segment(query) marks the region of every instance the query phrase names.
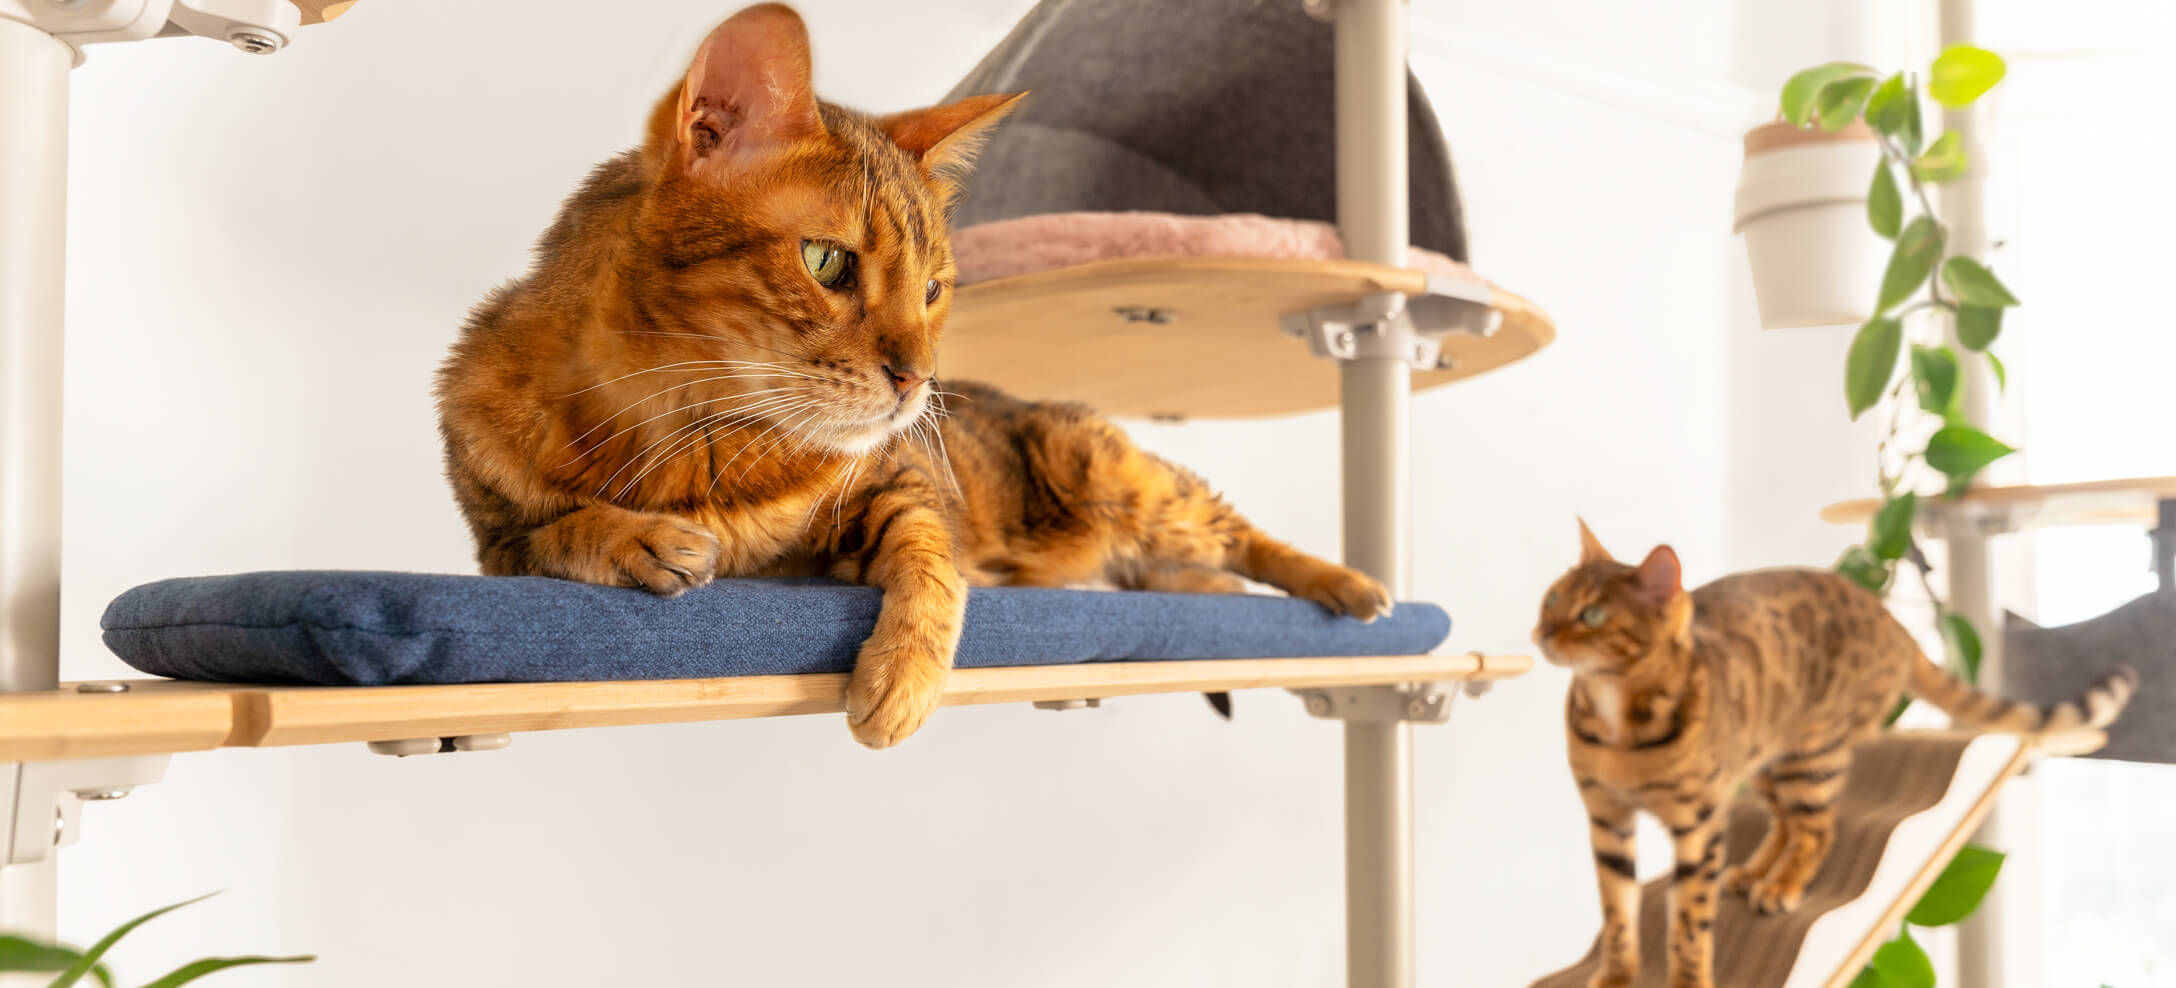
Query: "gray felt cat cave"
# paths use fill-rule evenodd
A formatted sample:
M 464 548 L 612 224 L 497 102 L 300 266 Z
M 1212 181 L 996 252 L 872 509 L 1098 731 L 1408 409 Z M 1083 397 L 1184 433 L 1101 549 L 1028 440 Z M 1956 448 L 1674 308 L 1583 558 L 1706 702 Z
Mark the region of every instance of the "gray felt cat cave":
M 947 331 L 946 372 L 998 383 L 1031 398 L 1086 400 L 1110 414 L 1158 416 L 1262 416 L 1336 406 L 1337 374 L 1313 354 L 1353 342 L 1350 323 L 1325 327 L 1305 315 L 1367 296 L 1400 298 L 1413 309 L 1430 351 L 1414 361 L 1413 388 L 1436 387 L 1520 360 L 1552 342 L 1555 328 L 1537 307 L 1473 272 L 1447 143 L 1419 82 L 1397 65 L 1408 144 L 1401 166 L 1411 188 L 1400 260 L 1387 264 L 1350 261 L 1338 232 L 1335 31 L 1299 4 L 1250 0 L 1045 0 L 947 96 L 1027 91 L 1029 98 L 988 142 L 955 220 L 961 301 Z

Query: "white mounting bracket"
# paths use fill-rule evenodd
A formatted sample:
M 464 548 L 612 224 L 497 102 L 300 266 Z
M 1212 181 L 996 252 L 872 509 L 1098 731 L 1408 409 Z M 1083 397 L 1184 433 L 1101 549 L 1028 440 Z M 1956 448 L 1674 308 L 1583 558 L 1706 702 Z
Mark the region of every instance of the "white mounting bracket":
M 34 26 L 66 43 L 74 53 L 75 65 L 84 62 L 84 44 L 140 40 L 147 38 L 192 35 L 231 43 L 239 50 L 254 54 L 271 54 L 291 44 L 300 26 L 301 12 L 291 0 L 0 0 L 0 16 Z
M 1454 693 L 1447 691 L 1442 683 L 1418 683 L 1391 686 L 1337 687 L 1297 689 L 1290 691 L 1302 699 L 1307 713 L 1317 718 L 1372 723 L 1447 723 Z
M 1427 276 L 1425 291 L 1417 295 L 1388 292 L 1370 294 L 1350 303 L 1324 306 L 1283 316 L 1280 323 L 1287 334 L 1307 341 L 1315 356 L 1341 360 L 1390 358 L 1406 361 L 1417 370 L 1453 369 L 1455 361 L 1442 351 L 1442 338 L 1455 331 L 1485 337 L 1494 333 L 1502 317 L 1491 305 L 1493 290 L 1484 282 L 1435 274 Z
M 494 733 L 428 738 L 418 738 L 368 742 L 367 747 L 372 753 L 397 757 L 405 757 L 446 753 L 500 750 L 509 747 L 513 741 L 509 733 Z
M 57 848 L 77 842 L 81 807 L 84 803 L 120 799 L 137 787 L 162 781 L 170 758 L 165 754 L 112 758 L 0 764 L 0 832 L 0 865 L 29 864 L 46 860 Z

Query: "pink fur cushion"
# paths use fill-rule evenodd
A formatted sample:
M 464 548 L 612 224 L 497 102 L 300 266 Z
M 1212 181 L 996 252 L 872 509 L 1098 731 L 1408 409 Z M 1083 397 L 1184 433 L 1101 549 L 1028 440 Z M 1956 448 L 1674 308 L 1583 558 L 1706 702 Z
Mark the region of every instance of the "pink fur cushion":
M 961 286 L 1118 258 L 1165 256 L 1340 259 L 1346 257 L 1335 226 L 1323 222 L 1275 218 L 1256 214 L 1232 214 L 1204 217 L 1151 212 L 1080 212 L 1037 215 L 975 225 L 956 231 L 952 237 Z M 1443 255 L 1416 247 L 1410 251 L 1408 266 L 1429 273 L 1472 277 L 1471 269 Z

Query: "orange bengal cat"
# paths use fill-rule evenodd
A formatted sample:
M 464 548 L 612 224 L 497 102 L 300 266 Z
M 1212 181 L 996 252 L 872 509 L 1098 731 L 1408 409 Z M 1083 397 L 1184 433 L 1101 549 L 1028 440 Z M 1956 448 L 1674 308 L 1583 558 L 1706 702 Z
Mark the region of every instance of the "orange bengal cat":
M 1566 711 L 1569 760 L 1588 813 L 1604 916 L 1597 987 L 1633 985 L 1639 969 L 1639 889 L 1634 877 L 1634 814 L 1645 809 L 1670 830 L 1677 860 L 1670 896 L 1667 983 L 1676 988 L 1704 988 L 1712 984 L 1712 927 L 1718 881 L 1763 914 L 1792 910 L 1826 855 L 1835 830 L 1831 802 L 1844 786 L 1854 744 L 1876 735 L 1903 693 L 1933 704 L 1970 728 L 2036 735 L 2094 732 L 2113 721 L 2136 688 L 2136 675 L 2126 668 L 2096 684 L 2081 697 L 2043 710 L 1982 694 L 1930 661 L 1880 598 L 1832 572 L 1803 568 L 1733 574 L 1689 592 L 1681 587 L 1679 561 L 1669 546 L 1658 547 L 1636 568 L 1613 560 L 1582 522 L 1582 560 L 1548 590 L 1533 637 L 1548 660 L 1573 670 Z M 1764 840 L 1747 861 L 1725 873 L 1721 808 L 1746 781 L 1768 803 L 1773 819 Z
M 474 310 L 437 383 L 448 473 L 486 573 L 544 575 L 674 595 L 719 576 L 827 575 L 882 588 L 883 606 L 852 675 L 846 708 L 852 735 L 870 748 L 893 745 L 917 730 L 937 703 L 958 641 L 968 586 L 1108 583 L 1130 589 L 1237 591 L 1248 577 L 1366 620 L 1390 608 L 1384 587 L 1360 573 L 1307 556 L 1257 530 L 1192 474 L 1136 448 L 1121 431 L 1079 405 L 1023 403 L 982 385 L 938 381 L 938 345 L 956 278 L 946 214 L 979 140 L 1021 97 L 997 94 L 874 119 L 813 97 L 806 28 L 790 8 L 768 3 L 734 14 L 702 42 L 685 77 L 651 112 L 644 144 L 598 167 L 541 239 L 530 275 L 500 289 Z

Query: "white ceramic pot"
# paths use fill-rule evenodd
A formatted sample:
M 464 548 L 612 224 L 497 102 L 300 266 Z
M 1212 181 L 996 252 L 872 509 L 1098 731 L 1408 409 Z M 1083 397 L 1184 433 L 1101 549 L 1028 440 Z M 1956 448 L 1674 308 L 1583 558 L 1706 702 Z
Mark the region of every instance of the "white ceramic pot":
M 1745 157 L 1736 194 L 1734 230 L 1745 234 L 1762 325 L 1770 329 L 1860 323 L 1870 316 L 1892 245 L 1870 228 L 1865 205 L 1880 153 L 1872 132 L 1861 121 L 1833 134 L 1780 122 L 1754 129 L 1745 136 Z

